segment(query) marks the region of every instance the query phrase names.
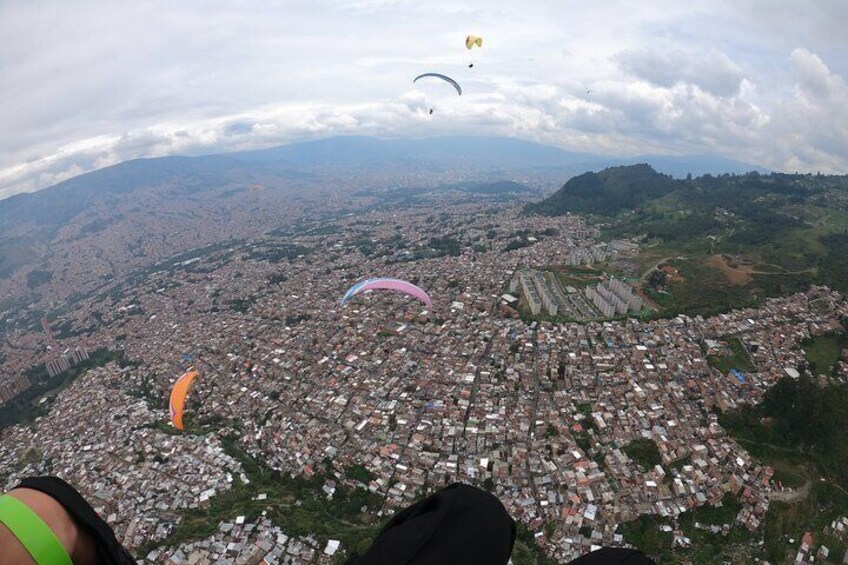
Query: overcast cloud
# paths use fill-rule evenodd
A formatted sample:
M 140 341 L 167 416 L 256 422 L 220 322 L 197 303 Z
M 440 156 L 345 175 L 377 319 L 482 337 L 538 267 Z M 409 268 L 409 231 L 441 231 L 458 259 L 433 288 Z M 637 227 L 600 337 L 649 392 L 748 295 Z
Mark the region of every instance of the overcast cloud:
M 624 155 L 648 153 L 716 153 L 780 171 L 848 172 L 848 35 L 841 29 L 848 20 L 848 3 L 843 0 L 659 0 L 637 3 L 621 0 L 434 2 L 396 0 L 266 1 L 38 1 L 0 3 L 0 197 L 40 189 L 75 175 L 132 158 L 249 149 L 337 134 L 420 136 L 457 133 L 513 136 L 575 150 Z M 411 78 L 426 70 L 450 74 L 464 84 L 465 96 L 440 101 L 438 111 L 431 117 L 423 93 L 411 85 Z M 462 43 L 467 32 L 484 36 L 484 48 L 468 53 Z

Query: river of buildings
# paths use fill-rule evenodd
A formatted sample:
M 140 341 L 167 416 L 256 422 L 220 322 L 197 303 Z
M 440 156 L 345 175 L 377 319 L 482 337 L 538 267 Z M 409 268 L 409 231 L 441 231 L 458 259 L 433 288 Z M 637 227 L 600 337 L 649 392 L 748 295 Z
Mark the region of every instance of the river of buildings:
M 380 494 L 382 517 L 393 514 L 424 493 L 457 480 L 488 487 L 535 535 L 537 544 L 557 562 L 571 559 L 597 546 L 624 544 L 618 525 L 646 513 L 674 519 L 697 505 L 718 503 L 727 491 L 739 492 L 743 505 L 735 521 L 755 531 L 768 509 L 772 470 L 758 465 L 720 426 L 713 411 L 759 400 L 769 385 L 804 366 L 801 340 L 837 328 L 848 307 L 841 296 L 823 287 L 765 302 L 762 307 L 712 317 L 549 323 L 520 321 L 504 297 L 516 273 L 542 266 L 565 265 L 598 251 L 598 231 L 576 217 L 534 218 L 532 231 L 514 206 L 464 203 L 451 206 L 374 210 L 329 221 L 309 233 L 281 234 L 214 247 L 194 257 L 158 264 L 104 295 L 85 298 L 62 316 L 76 328 L 98 327 L 58 343 L 66 347 L 121 349 L 137 366 L 93 368 L 50 400 L 48 415 L 0 432 L 0 478 L 7 489 L 28 474 L 50 472 L 69 480 L 91 500 L 129 548 L 160 546 L 137 557 L 156 563 L 331 562 L 347 549 L 333 540 L 293 536 L 267 518 L 229 517 L 208 537 L 169 547 L 167 540 L 185 508 L 198 508 L 246 477 L 240 463 L 225 453 L 217 432 L 174 434 L 167 427 L 167 408 L 149 397 L 164 399 L 171 384 L 191 364 L 201 371 L 190 396 L 189 413 L 222 422 L 244 450 L 284 474 L 311 476 L 329 459 L 336 470 L 362 464 L 374 478 L 366 484 L 337 475 L 337 482 Z M 340 307 L 339 299 L 353 283 L 376 274 L 413 280 L 435 299 L 432 311 L 398 294 L 366 293 Z M 701 344 L 738 336 L 757 368 L 742 381 L 708 366 Z M 622 447 L 639 438 L 655 441 L 663 463 L 645 470 L 628 457 Z M 627 292 L 610 281 L 603 291 L 621 299 Z M 676 541 L 685 545 L 684 534 L 672 526 Z M 18 336 L 45 350 L 39 338 Z

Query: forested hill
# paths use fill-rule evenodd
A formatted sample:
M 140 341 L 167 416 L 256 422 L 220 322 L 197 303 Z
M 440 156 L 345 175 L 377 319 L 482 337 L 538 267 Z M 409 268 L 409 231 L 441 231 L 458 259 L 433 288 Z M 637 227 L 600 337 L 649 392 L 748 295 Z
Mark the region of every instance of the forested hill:
M 788 207 L 804 204 L 845 207 L 848 202 L 848 176 L 769 174 L 750 173 L 741 175 L 727 174 L 716 176 L 706 175 L 693 179 L 679 180 L 657 172 L 647 164 L 611 167 L 598 172 L 588 172 L 571 179 L 558 191 L 543 201 L 528 205 L 527 212 L 548 215 L 561 215 L 567 213 L 584 213 L 613 216 L 623 212 L 645 213 L 653 219 L 661 218 L 664 212 L 675 212 L 692 220 L 692 215 L 712 214 L 716 207 L 744 215 L 759 214 L 750 208 L 770 208 L 792 219 L 803 221 Z M 659 217 L 650 213 L 659 212 Z
M 682 180 L 672 179 L 645 165 L 612 168 L 575 177 L 548 199 L 527 207 L 527 213 L 558 215 L 570 212 L 603 216 L 608 237 L 634 237 L 643 243 L 636 268 L 648 286 L 646 293 L 666 311 L 708 315 L 731 308 L 753 305 L 762 298 L 805 289 L 811 284 L 823 284 L 848 293 L 848 176 L 781 174 L 706 175 Z M 667 278 L 664 269 L 676 270 L 680 275 Z
M 611 167 L 598 172 L 588 172 L 571 179 L 558 191 L 544 201 L 528 206 L 528 211 L 546 215 L 561 215 L 568 212 L 587 213 L 613 215 L 623 210 L 634 209 L 655 198 L 661 197 L 680 187 L 680 183 L 667 175 L 660 174 L 647 164 Z

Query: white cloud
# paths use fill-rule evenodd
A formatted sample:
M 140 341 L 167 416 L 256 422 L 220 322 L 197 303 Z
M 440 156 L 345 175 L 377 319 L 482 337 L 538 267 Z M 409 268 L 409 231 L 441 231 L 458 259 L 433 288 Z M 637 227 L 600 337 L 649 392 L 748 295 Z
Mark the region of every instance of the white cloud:
M 846 11 L 842 0 L 810 3 L 792 0 L 761 0 L 630 3 L 623 0 L 515 3 L 497 0 L 438 4 L 407 0 L 184 2 L 153 1 L 119 6 L 105 0 L 82 0 L 72 3 L 45 0 L 37 3 L 0 3 L 0 184 L 0 196 L 43 187 L 74 174 L 130 158 L 255 148 L 320 136 L 348 133 L 419 136 L 468 132 L 517 136 L 580 150 L 620 154 L 714 152 L 782 169 L 846 171 L 845 116 L 845 35 L 834 33 Z M 424 69 L 447 72 L 462 81 L 466 94 L 460 99 L 441 102 L 434 117 L 410 79 Z M 484 36 L 484 49 L 467 52 L 461 42 L 468 31 Z
M 714 50 L 702 54 L 688 53 L 649 48 L 624 51 L 616 57 L 625 72 L 656 85 L 669 88 L 681 83 L 688 83 L 697 86 L 703 90 L 719 96 L 728 97 L 738 94 L 743 77 L 742 69 L 725 54 Z
M 819 57 L 805 49 L 799 48 L 792 51 L 790 59 L 795 85 L 794 95 L 788 99 L 780 101 L 775 108 L 774 117 L 766 134 L 773 144 L 772 150 L 782 169 L 790 171 L 805 171 L 818 170 L 829 173 L 845 172 L 848 168 L 848 98 L 848 87 L 842 77 L 835 75 Z

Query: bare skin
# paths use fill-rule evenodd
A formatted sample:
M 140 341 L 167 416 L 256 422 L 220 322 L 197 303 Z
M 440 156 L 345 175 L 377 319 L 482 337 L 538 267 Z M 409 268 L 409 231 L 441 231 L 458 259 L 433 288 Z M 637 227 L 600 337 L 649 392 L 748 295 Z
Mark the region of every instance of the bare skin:
M 25 488 L 17 488 L 6 494 L 21 501 L 36 513 L 54 533 L 69 554 L 76 565 L 96 565 L 98 561 L 95 543 L 89 534 L 80 528 L 64 507 L 51 497 L 39 491 Z M 35 563 L 26 550 L 4 524 L 0 524 L 0 565 L 27 565 Z

